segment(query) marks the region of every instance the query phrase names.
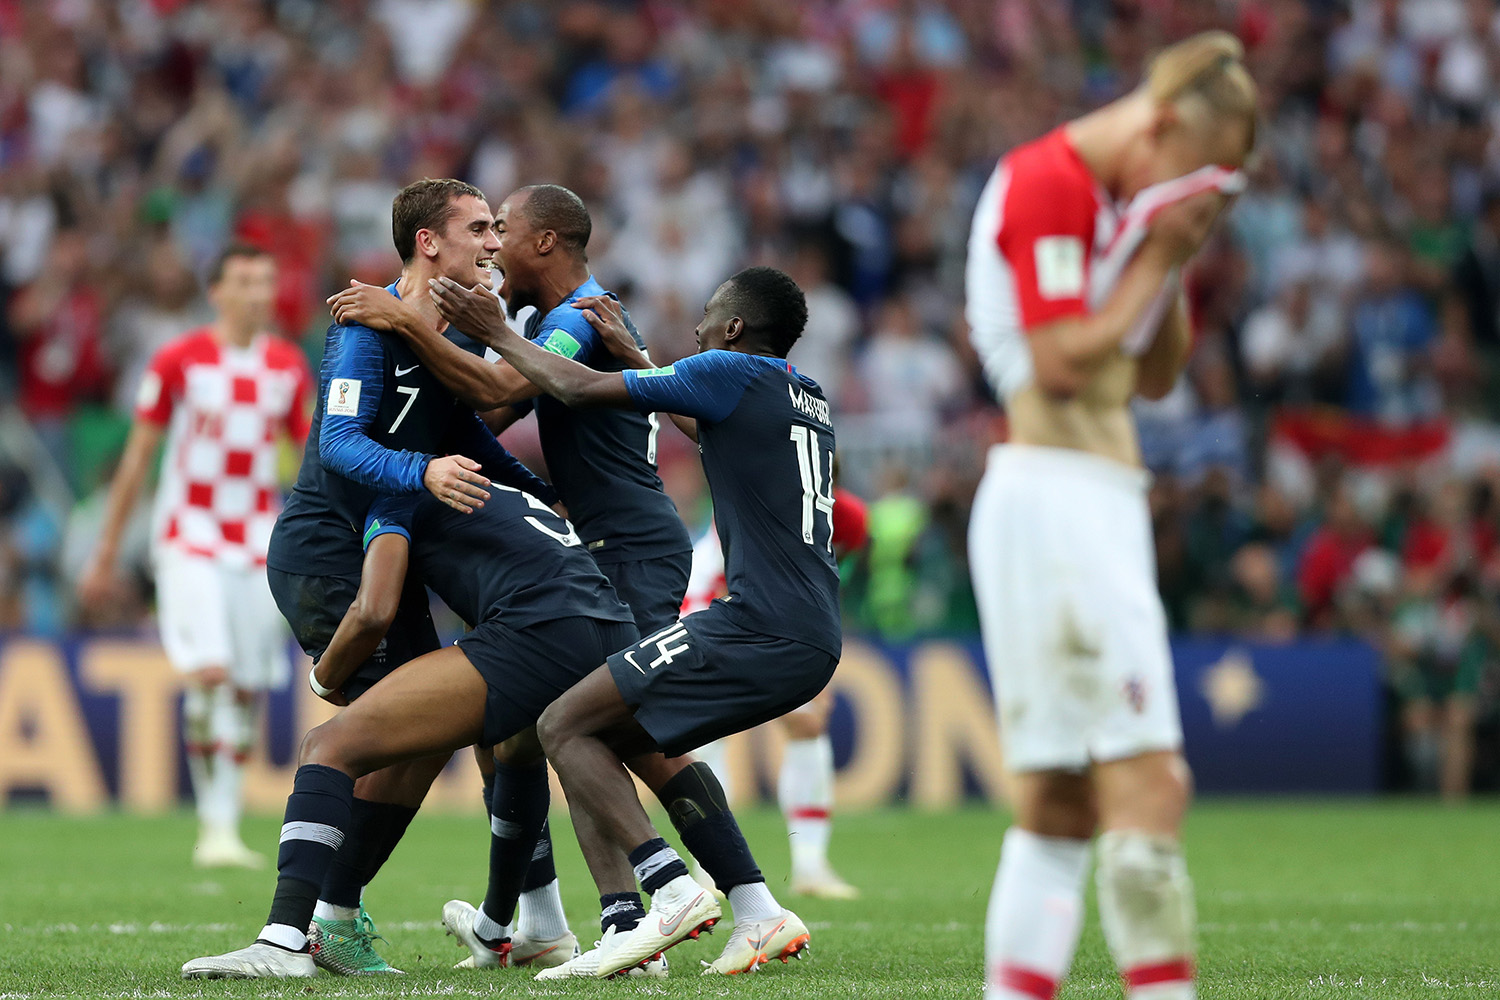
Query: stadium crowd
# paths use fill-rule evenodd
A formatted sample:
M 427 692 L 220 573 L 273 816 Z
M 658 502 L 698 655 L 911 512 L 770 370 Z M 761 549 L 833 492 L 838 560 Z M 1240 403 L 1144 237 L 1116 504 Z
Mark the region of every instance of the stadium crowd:
M 1412 784 L 1462 793 L 1500 685 L 1500 330 L 1500 14 L 1493 0 L 1073 0 L 689 0 L 477 3 L 465 0 L 0 0 L 0 534 L 0 627 L 37 629 L 139 623 L 149 605 L 145 575 L 108 608 L 76 608 L 70 599 L 146 357 L 202 317 L 201 272 L 233 237 L 268 247 L 279 261 L 278 323 L 318 360 L 327 296 L 351 276 L 384 283 L 398 268 L 388 229 L 392 195 L 417 176 L 462 176 L 498 199 L 523 182 L 554 179 L 580 192 L 594 215 L 591 264 L 603 285 L 620 291 L 658 360 L 686 354 L 701 305 L 722 278 L 748 262 L 784 265 L 808 292 L 811 322 L 792 359 L 824 384 L 838 417 L 844 482 L 871 500 L 871 548 L 850 572 L 850 617 L 891 638 L 976 627 L 963 551 L 967 513 L 986 445 L 1005 431 L 965 337 L 962 278 L 970 215 L 983 181 L 1000 153 L 1121 92 L 1154 48 L 1194 31 L 1223 26 L 1243 38 L 1266 105 L 1252 184 L 1189 280 L 1198 346 L 1188 375 L 1168 399 L 1138 410 L 1151 469 L 1161 587 L 1176 629 L 1279 641 L 1314 632 L 1358 631 L 1383 647 Z M 663 475 L 691 524 L 706 523 L 702 482 L 686 441 L 663 435 Z

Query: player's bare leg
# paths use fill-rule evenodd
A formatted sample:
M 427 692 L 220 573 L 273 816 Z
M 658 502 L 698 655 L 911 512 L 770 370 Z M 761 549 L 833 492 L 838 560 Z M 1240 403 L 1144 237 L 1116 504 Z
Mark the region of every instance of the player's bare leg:
M 319 890 L 335 852 L 349 829 L 355 779 L 389 765 L 451 752 L 481 739 L 488 686 L 460 649 L 450 646 L 400 667 L 336 717 L 308 733 L 302 743 L 293 792 L 288 801 L 278 860 L 278 882 L 267 923 L 254 944 L 237 952 L 188 961 L 181 972 L 187 978 L 311 976 L 315 969 L 305 934 Z
M 1191 775 L 1180 753 L 1165 750 L 1093 766 L 1101 829 L 1098 845 L 1098 898 L 1105 937 L 1132 1000 L 1191 1000 L 1195 997 L 1194 972 L 1195 905 L 1180 841 L 1181 824 L 1191 797 Z
M 630 934 L 606 934 L 598 950 L 596 975 L 607 976 L 636 966 L 718 921 L 719 906 L 710 894 L 691 879 L 681 858 L 660 839 L 639 801 L 623 761 L 655 750 L 654 740 L 639 726 L 623 699 L 607 666 L 601 666 L 558 699 L 542 716 L 537 731 L 569 799 L 571 809 L 589 812 L 604 840 L 627 852 L 637 878 L 653 900 L 647 918 Z

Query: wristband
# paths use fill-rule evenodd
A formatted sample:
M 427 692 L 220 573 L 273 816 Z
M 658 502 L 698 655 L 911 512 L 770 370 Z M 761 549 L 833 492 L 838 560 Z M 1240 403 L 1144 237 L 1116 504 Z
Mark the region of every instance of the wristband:
M 334 693 L 334 689 L 323 687 L 316 678 L 316 664 L 314 664 L 309 672 L 308 678 L 309 684 L 313 692 L 321 699 L 325 699 L 330 695 Z

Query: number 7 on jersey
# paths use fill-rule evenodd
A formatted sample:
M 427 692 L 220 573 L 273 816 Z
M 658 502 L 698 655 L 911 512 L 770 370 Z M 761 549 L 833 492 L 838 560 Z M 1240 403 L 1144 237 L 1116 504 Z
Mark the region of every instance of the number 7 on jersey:
M 802 519 L 802 534 L 804 542 L 810 545 L 815 544 L 814 529 L 815 511 L 820 511 L 826 516 L 829 530 L 828 549 L 832 547 L 832 516 L 834 507 L 831 454 L 829 460 L 828 474 L 825 478 L 819 435 L 814 429 L 794 424 L 790 430 L 790 437 L 797 455 L 803 492 Z

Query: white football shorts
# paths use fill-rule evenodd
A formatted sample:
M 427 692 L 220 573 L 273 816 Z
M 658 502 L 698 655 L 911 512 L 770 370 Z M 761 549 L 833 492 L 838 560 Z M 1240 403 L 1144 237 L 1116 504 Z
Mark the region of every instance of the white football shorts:
M 1080 451 L 1019 445 L 993 446 L 972 510 L 969 532 L 969 556 L 986 657 L 995 696 L 1006 768 L 1014 772 L 1085 769 L 1091 762 L 1122 760 L 1151 751 L 1180 749 L 1182 733 L 1164 612 L 1156 586 L 1153 536 L 1146 496 L 1148 473 Z
M 211 558 L 190 554 L 165 544 L 155 552 L 158 618 L 162 644 L 169 660 L 178 671 L 186 673 L 212 666 L 225 666 L 235 687 L 259 692 L 284 685 L 290 676 L 286 627 L 270 592 L 264 567 L 253 566 L 242 568 L 222 565 Z

